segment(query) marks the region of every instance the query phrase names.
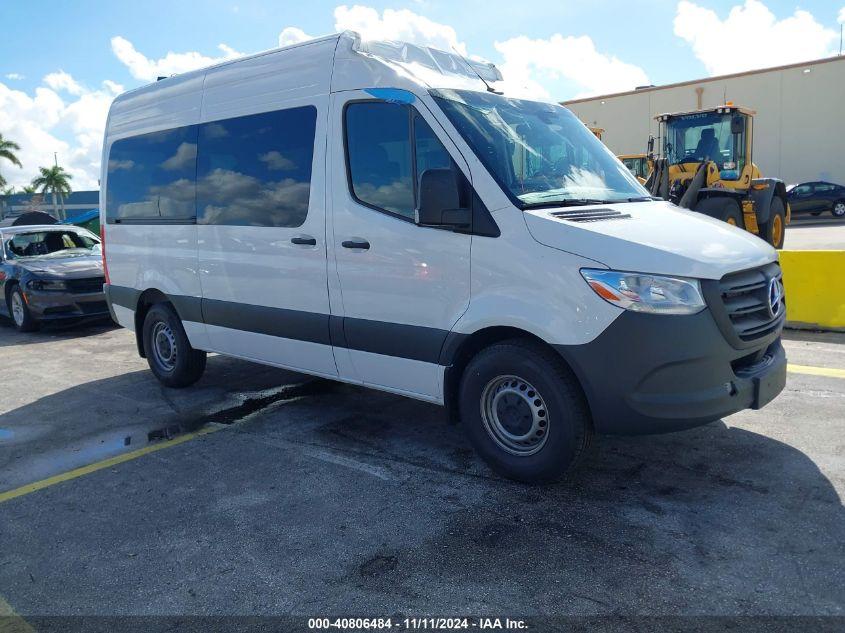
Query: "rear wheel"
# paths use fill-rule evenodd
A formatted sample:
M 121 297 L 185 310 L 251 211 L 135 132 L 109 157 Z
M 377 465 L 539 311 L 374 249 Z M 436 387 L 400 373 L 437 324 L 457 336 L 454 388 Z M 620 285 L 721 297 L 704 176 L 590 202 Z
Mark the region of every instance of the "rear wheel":
M 840 200 L 835 202 L 831 210 L 832 216 L 839 218 L 845 217 L 845 200 Z
M 145 318 L 143 328 L 143 344 L 150 368 L 158 380 L 168 387 L 181 388 L 195 383 L 203 374 L 206 364 L 207 353 L 191 347 L 178 314 L 169 304 L 160 303 L 151 307 Z
M 785 236 L 785 211 L 783 202 L 781 198 L 775 196 L 772 200 L 770 208 L 769 220 L 761 226 L 760 236 L 777 249 L 783 248 Z
M 15 286 L 11 291 L 9 295 L 9 311 L 16 328 L 19 332 L 30 332 L 38 329 L 38 321 L 32 316 L 25 299 L 23 292 L 19 286 Z
M 469 364 L 463 374 L 459 395 L 461 419 L 468 437 L 478 453 L 494 471 L 508 478 L 528 482 L 553 481 L 563 476 L 575 466 L 587 447 L 591 434 L 590 414 L 579 384 L 569 369 L 554 352 L 534 342 L 516 339 L 494 345 L 480 352 Z

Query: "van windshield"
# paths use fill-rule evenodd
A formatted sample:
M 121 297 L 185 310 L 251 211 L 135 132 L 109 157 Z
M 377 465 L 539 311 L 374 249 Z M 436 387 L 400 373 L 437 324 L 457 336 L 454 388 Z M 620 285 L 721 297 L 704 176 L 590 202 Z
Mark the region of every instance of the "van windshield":
M 432 95 L 446 115 L 501 187 L 520 208 L 549 207 L 567 203 L 625 202 L 646 199 L 650 196 L 630 172 L 590 130 L 583 125 L 569 110 L 557 105 L 510 98 L 494 94 L 460 90 L 433 90 Z

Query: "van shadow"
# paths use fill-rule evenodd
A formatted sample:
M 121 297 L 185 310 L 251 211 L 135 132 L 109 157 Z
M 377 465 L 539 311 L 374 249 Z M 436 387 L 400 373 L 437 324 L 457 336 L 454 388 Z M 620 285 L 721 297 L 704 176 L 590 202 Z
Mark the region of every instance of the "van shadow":
M 0 492 L 145 446 L 150 443 L 195 430 L 209 423 L 232 423 L 241 415 L 246 416 L 268 400 L 285 397 L 284 387 L 310 383 L 311 379 L 300 374 L 219 355 L 208 357 L 206 372 L 199 382 L 187 389 L 169 389 L 162 386 L 148 369 L 128 372 L 104 379 L 76 385 L 5 412 L 0 423 Z M 21 399 L 26 394 L 7 392 L 8 398 Z M 90 335 L 103 331 L 92 327 Z

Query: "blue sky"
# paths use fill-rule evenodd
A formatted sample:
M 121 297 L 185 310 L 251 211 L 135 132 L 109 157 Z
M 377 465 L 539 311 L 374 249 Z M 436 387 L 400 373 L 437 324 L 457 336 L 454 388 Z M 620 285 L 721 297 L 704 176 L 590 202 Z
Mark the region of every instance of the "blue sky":
M 489 0 L 412 0 L 404 2 L 363 1 L 359 4 L 323 0 L 295 1 L 234 0 L 116 2 L 110 1 L 5 0 L 0 7 L 0 21 L 4 26 L 0 47 L 0 132 L 26 146 L 21 155 L 23 171 L 0 162 L 0 172 L 12 184 L 23 185 L 55 150 L 71 171 L 78 189 L 95 185 L 99 143 L 107 107 L 115 93 L 146 83 L 155 73 L 168 74 L 240 53 L 249 53 L 277 46 L 282 32 L 286 42 L 332 32 L 337 28 L 358 27 L 376 37 L 395 36 L 441 47 L 453 45 L 499 64 L 512 84 L 526 95 L 555 100 L 627 89 L 642 83 L 660 84 L 836 54 L 839 47 L 839 19 L 845 19 L 845 0 L 683 0 L 597 1 L 535 0 L 524 2 Z

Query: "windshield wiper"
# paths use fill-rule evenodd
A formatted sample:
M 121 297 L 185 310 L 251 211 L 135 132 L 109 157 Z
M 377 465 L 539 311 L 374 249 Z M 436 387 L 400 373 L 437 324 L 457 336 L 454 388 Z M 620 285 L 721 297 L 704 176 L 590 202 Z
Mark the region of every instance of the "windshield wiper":
M 523 209 L 558 207 L 583 206 L 606 204 L 610 204 L 614 202 L 612 201 L 597 199 L 581 198 L 576 199 L 565 199 L 550 201 L 527 203 L 522 204 Z

